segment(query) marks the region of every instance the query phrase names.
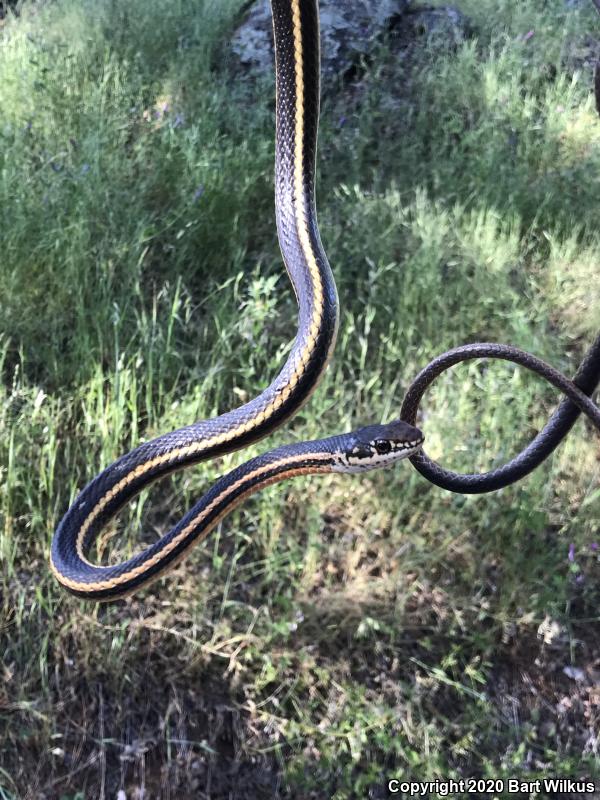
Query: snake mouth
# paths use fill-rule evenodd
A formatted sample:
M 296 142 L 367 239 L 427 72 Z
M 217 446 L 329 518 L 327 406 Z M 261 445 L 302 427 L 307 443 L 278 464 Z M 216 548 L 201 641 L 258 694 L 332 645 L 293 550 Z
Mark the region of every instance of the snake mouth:
M 420 449 L 424 443 L 426 437 L 422 436 L 418 438 L 410 441 L 402 442 L 398 447 L 392 448 L 392 452 L 397 451 L 411 451 Z
M 423 436 L 418 439 L 404 444 L 402 451 L 404 456 L 411 456 L 421 451 L 424 445 L 425 437 Z

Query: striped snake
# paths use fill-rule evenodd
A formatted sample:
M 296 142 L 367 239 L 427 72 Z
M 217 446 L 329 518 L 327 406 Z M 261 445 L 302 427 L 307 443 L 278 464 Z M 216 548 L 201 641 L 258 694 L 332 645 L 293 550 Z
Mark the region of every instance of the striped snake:
M 438 356 L 418 374 L 407 391 L 398 419 L 388 424 L 369 426 L 350 433 L 281 447 L 248 461 L 217 481 L 179 523 L 155 543 L 128 560 L 113 566 L 94 565 L 85 557 L 98 534 L 119 509 L 153 481 L 183 467 L 238 450 L 266 436 L 295 414 L 317 387 L 335 347 L 338 322 L 337 292 L 317 228 L 314 194 L 315 161 L 319 110 L 319 29 L 317 0 L 271 0 L 275 46 L 277 118 L 276 123 L 275 200 L 278 236 L 283 258 L 298 301 L 298 332 L 289 357 L 276 379 L 255 399 L 216 418 L 194 424 L 144 443 L 108 467 L 84 488 L 60 522 L 51 546 L 51 568 L 61 585 L 74 594 L 87 599 L 110 600 L 130 594 L 165 573 L 242 501 L 262 488 L 298 475 L 339 472 L 352 473 L 388 466 L 407 456 L 421 474 L 438 486 L 455 492 L 478 493 L 500 489 L 522 478 L 544 461 L 567 435 L 582 411 L 600 431 L 600 408 L 590 399 L 600 381 L 600 334 L 593 342 L 572 380 L 538 358 L 513 346 L 487 342 L 463 345 Z M 540 375 L 567 396 L 535 439 L 507 463 L 484 474 L 460 474 L 443 468 L 422 452 L 423 434 L 414 426 L 421 397 L 438 375 L 458 362 L 475 358 L 494 358 L 512 361 Z M 596 101 L 600 111 L 600 67 L 596 74 Z
M 118 459 L 88 484 L 76 498 L 57 527 L 51 546 L 51 569 L 63 588 L 82 598 L 107 601 L 128 595 L 165 573 L 244 499 L 267 486 L 298 475 L 338 472 L 353 473 L 386 466 L 419 452 L 424 438 L 417 428 L 401 420 L 365 427 L 351 433 L 284 446 L 252 459 L 220 479 L 168 533 L 138 554 L 118 565 L 102 566 L 91 563 L 86 556 L 99 533 L 120 508 L 151 483 L 175 470 L 243 448 L 272 432 L 300 409 L 318 385 L 334 349 L 338 324 L 338 306 L 335 282 L 321 243 L 317 225 L 314 194 L 315 161 L 319 110 L 319 28 L 317 0 L 271 0 L 276 62 L 276 122 L 275 203 L 278 236 L 283 259 L 298 301 L 298 331 L 290 354 L 281 372 L 257 398 L 227 413 L 155 438 Z

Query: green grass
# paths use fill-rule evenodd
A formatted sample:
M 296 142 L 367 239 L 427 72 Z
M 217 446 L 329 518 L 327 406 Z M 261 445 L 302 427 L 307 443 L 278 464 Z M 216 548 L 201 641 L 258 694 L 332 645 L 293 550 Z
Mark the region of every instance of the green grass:
M 593 668 L 600 638 L 598 439 L 582 420 L 552 458 L 518 485 L 486 497 L 452 495 L 429 485 L 407 465 L 379 474 L 304 479 L 268 489 L 232 514 L 173 574 L 128 601 L 98 608 L 66 596 L 49 576 L 48 555 L 53 529 L 80 487 L 119 454 L 154 435 L 221 412 L 258 393 L 277 372 L 295 332 L 295 303 L 277 252 L 272 193 L 274 81 L 230 80 L 224 46 L 241 4 L 167 0 L 157 9 L 141 0 L 63 0 L 28 7 L 0 35 L 0 798 L 107 798 L 145 788 L 150 797 L 193 797 L 386 798 L 385 778 L 598 776 L 592 733 L 600 723 Z M 383 47 L 349 92 L 342 84 L 324 102 L 319 156 L 318 201 L 322 236 L 336 276 L 342 311 L 336 356 L 319 391 L 290 424 L 260 445 L 168 479 L 140 497 L 99 539 L 99 556 L 113 560 L 131 553 L 173 525 L 219 474 L 265 448 L 394 417 L 410 379 L 433 355 L 465 341 L 496 340 L 523 346 L 570 374 L 600 326 L 598 200 L 600 193 L 600 125 L 594 109 L 586 38 L 598 23 L 592 6 L 568 11 L 563 2 L 463 0 L 476 35 L 455 49 L 420 39 L 403 59 Z M 453 469 L 483 471 L 508 459 L 542 426 L 557 401 L 554 391 L 517 367 L 477 361 L 448 372 L 425 397 L 422 420 L 429 453 Z M 567 665 L 585 670 L 579 683 L 562 672 Z

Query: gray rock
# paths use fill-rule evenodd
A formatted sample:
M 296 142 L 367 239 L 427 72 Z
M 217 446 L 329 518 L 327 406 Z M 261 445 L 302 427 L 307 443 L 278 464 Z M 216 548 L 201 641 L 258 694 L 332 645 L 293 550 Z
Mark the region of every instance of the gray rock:
M 408 35 L 414 39 L 420 36 L 445 42 L 452 45 L 461 44 L 471 33 L 471 27 L 468 18 L 458 9 L 452 6 L 442 6 L 433 8 L 415 8 L 410 10 L 401 20 L 399 27 L 404 35 Z
M 346 72 L 364 55 L 368 54 L 372 40 L 387 30 L 407 9 L 412 0 L 346 0 L 342 3 L 337 0 L 319 0 L 321 27 L 322 75 L 325 82 L 330 78 Z M 270 4 L 268 0 L 258 0 L 252 6 L 245 20 L 232 38 L 231 47 L 235 59 L 251 72 L 270 73 L 273 69 L 273 49 Z

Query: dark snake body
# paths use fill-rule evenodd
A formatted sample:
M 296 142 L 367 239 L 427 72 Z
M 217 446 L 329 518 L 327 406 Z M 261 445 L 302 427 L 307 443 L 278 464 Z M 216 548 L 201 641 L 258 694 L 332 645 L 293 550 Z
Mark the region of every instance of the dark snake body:
M 503 488 L 523 478 L 541 464 L 565 438 L 583 411 L 600 432 L 600 409 L 590 398 L 600 382 L 600 336 L 598 336 L 572 380 L 567 379 L 563 374 L 531 354 L 512 346 L 495 343 L 475 343 L 461 346 L 440 355 L 427 365 L 414 380 L 407 392 L 401 410 L 401 418 L 414 424 L 421 400 L 426 390 L 442 372 L 463 361 L 478 358 L 491 358 L 512 361 L 539 375 L 560 390 L 567 396 L 542 430 L 522 451 L 507 463 L 489 472 L 480 474 L 461 474 L 446 469 L 421 452 L 411 457 L 411 462 L 422 475 L 441 488 L 460 493 L 483 493 Z

